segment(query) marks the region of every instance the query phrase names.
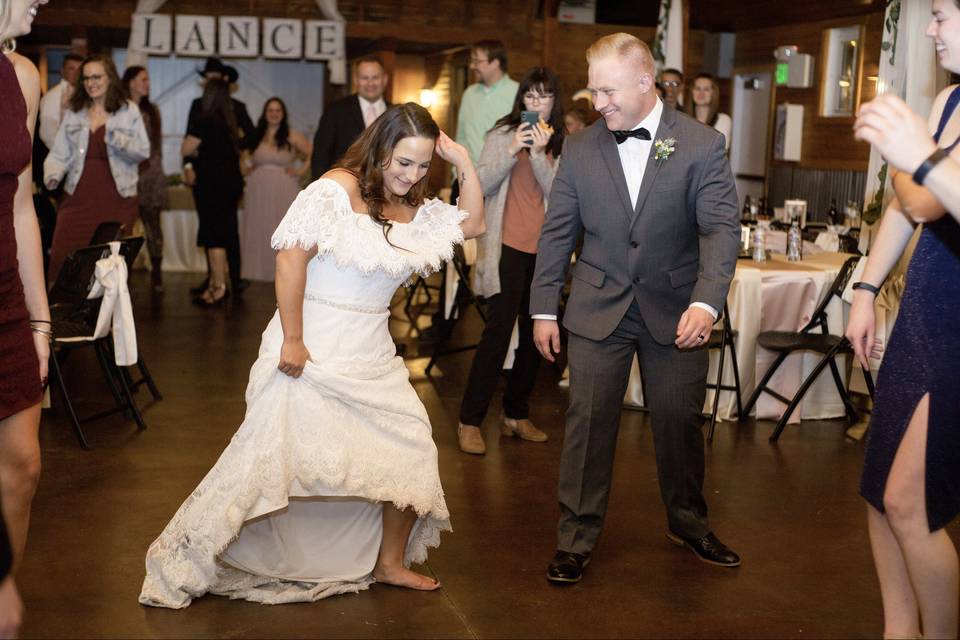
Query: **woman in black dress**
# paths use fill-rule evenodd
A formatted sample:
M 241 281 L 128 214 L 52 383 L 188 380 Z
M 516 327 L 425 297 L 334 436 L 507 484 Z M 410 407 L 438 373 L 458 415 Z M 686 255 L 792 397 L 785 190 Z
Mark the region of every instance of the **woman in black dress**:
M 228 275 L 227 252 L 234 249 L 239 254 L 237 207 L 243 191 L 244 182 L 240 167 L 240 144 L 239 131 L 230 97 L 228 84 L 224 80 L 212 79 L 207 81 L 201 104 L 201 115 L 187 132 L 181 147 L 182 156 L 197 156 L 193 163 L 196 174 L 194 197 L 199 219 L 197 244 L 207 249 L 209 273 L 209 286 L 197 299 L 200 304 L 212 306 L 222 303 L 228 293 L 227 285 Z
M 846 334 L 863 366 L 868 367 L 867 353 L 880 354 L 875 336 L 874 296 L 912 236 L 917 220 L 925 223 L 910 262 L 899 313 L 880 368 L 860 492 L 867 501 L 869 534 L 884 605 L 884 637 L 956 637 L 958 628 L 958 560 L 956 551 L 944 528 L 960 511 L 960 381 L 956 369 L 960 362 L 960 344 L 954 328 L 960 315 L 960 225 L 925 188 L 914 183 L 924 176 L 894 170 L 892 180 L 897 195 L 885 212 L 860 283 L 855 284 L 854 301 Z M 960 0 L 933 0 L 933 18 L 926 34 L 934 38 L 942 67 L 960 73 Z M 950 152 L 960 139 L 960 84 L 945 89 L 934 103 L 929 125 L 939 146 Z M 857 132 L 888 108 L 882 99 L 871 107 L 865 107 Z M 922 146 L 922 138 L 911 144 Z

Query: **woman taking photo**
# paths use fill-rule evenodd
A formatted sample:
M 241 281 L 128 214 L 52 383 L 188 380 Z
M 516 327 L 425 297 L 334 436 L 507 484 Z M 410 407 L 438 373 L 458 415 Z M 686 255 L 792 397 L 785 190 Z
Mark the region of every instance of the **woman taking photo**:
M 727 152 L 730 148 L 732 128 L 732 120 L 729 115 L 719 112 L 719 100 L 720 94 L 719 87 L 712 75 L 705 73 L 700 73 L 695 77 L 691 87 L 691 100 L 694 107 L 694 114 L 697 120 L 717 130 L 725 136 Z
M 200 108 L 200 115 L 191 126 L 181 145 L 181 156 L 195 158 L 192 165 L 197 178 L 193 190 L 199 221 L 197 245 L 206 248 L 209 277 L 208 287 L 195 301 L 201 305 L 214 306 L 222 303 L 228 294 L 228 273 L 227 252 L 231 247 L 239 253 L 238 219 L 237 211 L 244 184 L 240 168 L 240 136 L 227 82 L 220 79 L 208 79 L 205 85 Z
M 39 228 L 32 198 L 31 149 L 40 96 L 40 79 L 37 70 L 29 60 L 15 53 L 15 38 L 29 33 L 38 8 L 46 2 L 35 0 L 0 0 L 0 167 L 0 509 L 5 525 L 0 522 L 0 636 L 14 638 L 20 619 L 22 607 L 14 581 L 14 573 L 25 549 L 31 504 L 40 472 L 40 449 L 38 439 L 41 396 L 46 385 L 51 324 L 45 289 Z
M 255 132 L 249 144 L 253 154 L 241 164 L 247 176 L 245 193 L 241 251 L 243 279 L 274 282 L 276 254 L 270 245 L 270 238 L 300 190 L 300 179 L 311 167 L 304 160 L 310 158 L 312 146 L 303 135 L 289 128 L 286 105 L 279 97 L 271 97 L 265 104 Z
M 269 604 L 309 601 L 368 588 L 374 581 L 423 591 L 439 588 L 437 581 L 408 569 L 411 562 L 421 563 L 450 526 L 428 417 L 388 331 L 390 302 L 397 288 L 414 274 L 433 274 L 463 239 L 484 232 L 480 187 L 467 151 L 441 132 L 425 108 L 409 103 L 389 108 L 351 145 L 341 163 L 300 193 L 271 239 L 278 252 L 276 290 L 278 309 L 263 334 L 258 357 L 250 372 L 245 420 L 216 463 L 146 553 L 147 573 L 139 599 L 142 604 L 180 608 L 207 592 Z M 434 154 L 454 164 L 463 183 L 459 208 L 425 197 L 428 171 Z
M 128 99 L 113 62 L 109 57 L 97 54 L 87 57 L 81 65 L 79 84 L 73 92 L 56 137 L 54 145 L 44 163 L 44 184 L 52 191 L 63 181 L 65 197 L 58 211 L 51 250 L 48 281 L 54 282 L 65 258 L 75 249 L 88 245 L 97 227 L 103 222 L 120 222 L 128 233 L 139 212 L 137 194 L 140 162 L 150 156 L 150 144 L 139 108 Z
M 162 291 L 162 276 L 163 236 L 160 221 L 161 211 L 167 207 L 167 186 L 162 164 L 162 125 L 160 111 L 149 99 L 150 87 L 150 78 L 146 68 L 137 65 L 126 68 L 122 81 L 132 101 L 139 106 L 150 144 L 150 157 L 139 164 L 138 197 L 139 213 L 144 226 L 148 250 L 151 260 L 151 284 L 155 292 Z
M 529 292 L 536 260 L 537 244 L 547 205 L 547 199 L 557 168 L 565 131 L 562 95 L 558 76 L 546 68 L 536 67 L 528 71 L 520 83 L 512 111 L 501 119 L 487 135 L 477 169 L 485 200 L 486 234 L 478 239 L 478 252 L 473 292 L 488 299 L 488 314 L 485 327 L 473 361 L 461 406 L 458 439 L 462 452 L 479 455 L 486 452 L 480 428 L 500 377 L 515 322 L 519 319 L 519 345 L 504 395 L 501 433 L 534 442 L 546 442 L 547 436 L 530 421 L 528 403 L 541 358 L 533 343 L 532 330 L 533 322 L 528 313 Z M 537 125 L 522 121 L 522 111 L 536 114 Z
M 869 369 L 868 356 L 879 357 L 880 345 L 876 339 L 875 296 L 912 237 L 918 221 L 924 224 L 909 265 L 900 309 L 879 370 L 860 491 L 868 503 L 868 529 L 883 602 L 885 637 L 957 638 L 958 628 L 958 560 L 956 550 L 945 528 L 960 511 L 960 383 L 956 374 L 960 345 L 955 329 L 960 312 L 960 225 L 922 184 L 929 169 L 942 159 L 939 153 L 931 153 L 929 163 L 909 173 L 893 171 L 891 180 L 897 194 L 884 213 L 860 282 L 854 284 L 854 298 L 846 333 L 863 368 Z M 939 63 L 950 72 L 960 73 L 960 6 L 956 0 L 932 0 L 933 16 L 926 33 L 935 41 Z M 960 141 L 960 84 L 945 89 L 934 102 L 928 125 L 939 147 L 949 153 Z M 894 107 L 884 97 L 862 108 L 856 134 L 870 140 L 870 129 Z M 914 146 L 928 146 L 926 135 L 910 141 Z

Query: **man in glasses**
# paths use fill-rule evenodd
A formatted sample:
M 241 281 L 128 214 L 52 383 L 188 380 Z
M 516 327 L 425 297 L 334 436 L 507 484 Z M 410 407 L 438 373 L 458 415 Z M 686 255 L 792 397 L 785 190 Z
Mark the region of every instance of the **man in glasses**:
M 519 86 L 507 73 L 507 57 L 504 45 L 500 40 L 485 40 L 474 43 L 470 55 L 470 67 L 477 81 L 466 88 L 462 97 L 457 120 L 456 141 L 467 149 L 475 166 L 479 161 L 486 135 L 499 119 L 511 111 Z M 432 325 L 421 334 L 421 342 L 428 343 L 436 342 L 446 336 L 451 324 L 444 318 L 444 305 L 441 301 L 439 312 L 434 314 Z M 455 178 L 451 191 L 451 201 L 455 203 L 459 193 L 459 185 Z
M 663 99 L 666 104 L 682 112 L 684 108 L 682 103 L 685 86 L 684 76 L 679 70 L 670 68 L 662 70 L 660 84 L 663 90 Z

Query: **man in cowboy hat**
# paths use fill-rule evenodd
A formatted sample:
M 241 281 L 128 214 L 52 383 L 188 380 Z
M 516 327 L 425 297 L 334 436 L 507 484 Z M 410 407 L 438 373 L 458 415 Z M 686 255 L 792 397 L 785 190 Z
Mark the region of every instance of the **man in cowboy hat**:
M 208 57 L 202 69 L 198 67 L 197 72 L 203 79 L 203 83 L 213 79 L 224 80 L 230 85 L 234 85 L 240 76 L 234 67 L 224 64 L 218 57 Z M 231 98 L 237 124 L 240 129 L 239 134 L 242 148 L 245 140 L 250 139 L 254 132 L 255 128 L 249 115 L 245 104 L 237 99 Z M 241 258 L 239 248 L 228 248 L 227 254 L 231 281 L 231 287 L 235 294 L 240 294 L 249 282 L 240 280 L 241 268 Z M 190 131 L 201 112 L 201 98 L 197 98 L 192 101 L 188 116 L 187 131 Z M 196 179 L 192 163 L 192 158 L 184 157 L 183 174 L 185 184 L 192 187 Z M 208 282 L 206 281 L 199 286 L 190 289 L 192 294 L 199 294 L 207 288 Z

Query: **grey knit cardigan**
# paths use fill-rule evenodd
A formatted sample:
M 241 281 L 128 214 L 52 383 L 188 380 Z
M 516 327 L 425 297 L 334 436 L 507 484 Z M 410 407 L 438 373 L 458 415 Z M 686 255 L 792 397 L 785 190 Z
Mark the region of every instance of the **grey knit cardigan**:
M 472 278 L 474 294 L 489 297 L 500 293 L 499 264 L 501 252 L 503 215 L 512 170 L 517 160 L 508 150 L 514 134 L 514 129 L 506 125 L 490 130 L 486 136 L 480 159 L 476 168 L 484 199 L 486 232 L 477 238 L 477 259 Z M 559 163 L 559 157 L 551 163 L 545 153 L 530 155 L 531 164 L 536 179 L 544 195 L 544 206 L 546 210 L 548 197 Z

